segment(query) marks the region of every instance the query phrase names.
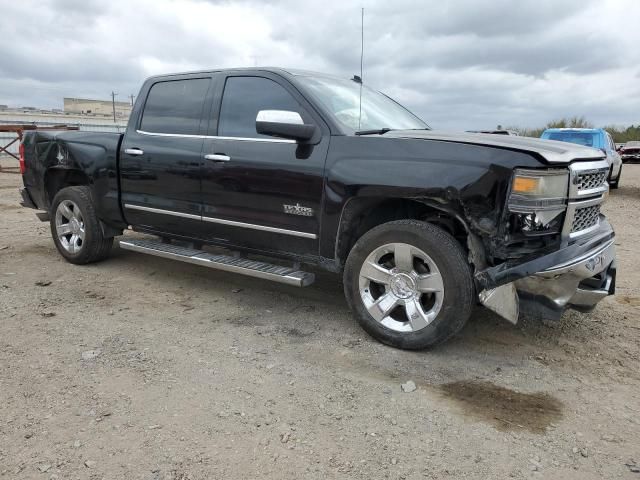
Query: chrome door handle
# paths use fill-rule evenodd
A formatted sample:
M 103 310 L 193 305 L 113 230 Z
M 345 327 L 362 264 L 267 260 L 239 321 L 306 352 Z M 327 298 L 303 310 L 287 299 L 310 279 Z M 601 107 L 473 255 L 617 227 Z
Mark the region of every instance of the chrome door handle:
M 144 151 L 138 148 L 127 148 L 129 149 L 125 149 L 125 153 L 129 155 L 135 156 L 139 156 L 144 154 Z
M 231 160 L 229 156 L 221 154 L 208 154 L 203 157 L 207 160 L 209 160 L 219 162 L 227 162 Z

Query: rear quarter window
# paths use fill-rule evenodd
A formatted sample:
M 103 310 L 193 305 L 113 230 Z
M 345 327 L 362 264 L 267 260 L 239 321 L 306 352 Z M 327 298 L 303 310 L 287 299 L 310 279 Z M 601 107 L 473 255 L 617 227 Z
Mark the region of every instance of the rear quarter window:
M 151 87 L 145 105 L 140 126 L 141 130 L 154 133 L 177 134 L 195 135 L 199 134 L 203 109 L 210 79 L 190 79 L 158 82 Z

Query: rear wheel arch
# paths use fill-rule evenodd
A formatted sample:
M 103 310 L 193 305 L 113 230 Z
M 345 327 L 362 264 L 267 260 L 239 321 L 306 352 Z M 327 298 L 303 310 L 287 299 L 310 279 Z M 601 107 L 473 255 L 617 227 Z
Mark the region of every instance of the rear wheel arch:
M 89 177 L 82 171 L 77 169 L 49 168 L 46 172 L 44 178 L 44 185 L 46 196 L 47 205 L 50 207 L 57 193 L 64 188 L 74 186 L 91 186 L 92 183 Z

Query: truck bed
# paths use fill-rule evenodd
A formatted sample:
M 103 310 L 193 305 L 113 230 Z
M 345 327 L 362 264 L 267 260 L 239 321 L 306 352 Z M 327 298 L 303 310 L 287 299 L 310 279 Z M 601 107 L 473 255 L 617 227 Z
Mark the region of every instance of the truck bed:
M 80 176 L 88 180 L 93 189 L 97 209 L 101 218 L 107 224 L 119 229 L 125 223 L 119 205 L 118 180 L 118 154 L 123 135 L 119 133 L 109 133 L 74 131 L 54 132 L 33 131 L 26 133 L 23 140 L 24 150 L 25 172 L 23 176 L 24 182 L 29 198 L 38 209 L 47 210 L 52 199 L 47 192 L 56 190 L 55 183 L 76 176 Z

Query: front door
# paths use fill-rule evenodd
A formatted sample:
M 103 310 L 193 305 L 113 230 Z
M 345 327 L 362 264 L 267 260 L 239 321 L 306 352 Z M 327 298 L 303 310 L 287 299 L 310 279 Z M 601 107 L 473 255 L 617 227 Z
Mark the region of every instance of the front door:
M 130 125 L 121 146 L 120 160 L 122 203 L 127 221 L 135 227 L 189 237 L 198 236 L 200 224 L 201 167 L 202 151 L 209 110 L 205 108 L 207 96 L 211 86 L 211 78 L 207 76 L 198 78 L 185 78 L 169 81 L 165 79 L 150 85 L 138 125 Z
M 203 153 L 202 210 L 203 226 L 208 238 L 258 250 L 317 255 L 323 190 L 324 166 L 330 137 L 325 130 L 320 142 L 315 145 L 302 145 L 290 140 L 273 138 L 256 133 L 256 115 L 261 110 L 285 110 L 298 112 L 306 123 L 312 123 L 324 129 L 321 120 L 312 114 L 302 97 L 287 83 L 274 76 L 249 75 L 245 73 L 227 76 L 218 110 L 214 115 L 217 119 L 217 130 L 213 130 L 214 135 L 205 141 Z

